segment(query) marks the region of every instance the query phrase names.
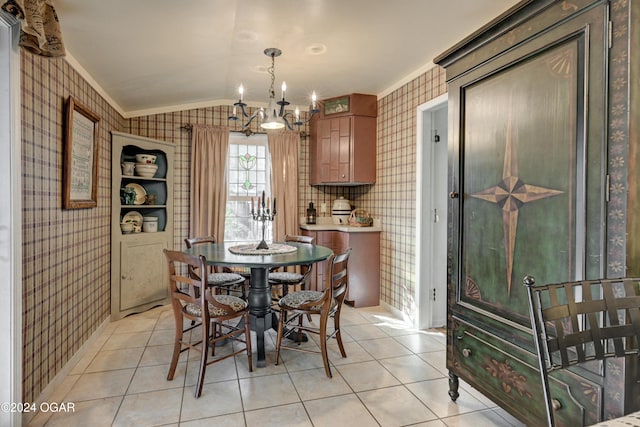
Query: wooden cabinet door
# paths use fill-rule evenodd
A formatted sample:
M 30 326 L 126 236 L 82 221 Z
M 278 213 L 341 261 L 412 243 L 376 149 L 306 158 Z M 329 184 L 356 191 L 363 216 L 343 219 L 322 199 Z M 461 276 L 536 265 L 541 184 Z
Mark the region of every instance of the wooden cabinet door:
M 335 117 L 337 118 L 320 119 L 319 124 L 318 135 L 320 147 L 320 182 L 348 182 L 350 178 L 349 173 L 350 159 L 351 117 Z
M 121 281 L 117 284 L 119 291 L 118 310 L 123 312 L 153 303 L 161 304 L 168 296 L 168 286 L 167 269 L 163 250 L 168 248 L 166 241 L 133 241 L 121 243 L 120 269 Z M 156 254 L 151 256 L 148 254 Z
M 605 103 L 605 54 L 604 15 L 606 8 L 602 6 L 539 36 L 528 43 L 453 81 L 450 85 L 450 114 L 459 125 L 452 130 L 455 156 L 450 167 L 453 190 L 459 194 L 452 206 L 456 244 L 454 254 L 459 254 L 455 276 L 458 299 L 469 307 L 493 313 L 526 326 L 529 326 L 528 302 L 521 279 L 528 274 L 535 276 L 539 284 L 600 277 L 603 272 L 604 187 L 606 166 L 604 155 L 605 133 L 603 110 Z
M 538 284 L 602 277 L 606 263 L 604 245 L 606 162 L 605 158 L 607 49 L 606 23 L 607 6 L 600 5 L 548 29 L 455 77 L 449 83 L 450 150 L 449 183 L 453 196 L 450 206 L 452 233 L 450 252 L 452 262 L 449 325 L 461 322 L 500 337 L 505 341 L 533 349 L 527 296 L 522 283 L 524 275 L 534 275 Z M 544 407 L 539 400 L 533 406 L 525 396 L 539 395 L 540 385 L 536 370 L 519 369 L 507 359 L 496 359 L 496 363 L 507 364 L 517 382 L 506 392 L 504 379 L 481 381 L 481 373 L 491 368 L 489 359 L 466 359 L 459 355 L 460 340 L 450 335 L 451 352 L 447 360 L 447 367 L 485 392 L 494 401 L 522 420 L 544 420 Z M 588 399 L 602 392 L 588 387 L 586 383 L 572 385 L 571 393 L 586 411 L 587 424 L 597 421 L 602 402 Z M 558 425 L 579 425 L 579 411 L 558 411 Z

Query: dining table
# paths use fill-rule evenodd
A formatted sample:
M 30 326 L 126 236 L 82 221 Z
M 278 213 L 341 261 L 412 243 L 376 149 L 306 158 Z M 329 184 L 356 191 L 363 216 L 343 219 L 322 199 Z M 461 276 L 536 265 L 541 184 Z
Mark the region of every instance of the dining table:
M 273 268 L 315 263 L 327 260 L 334 253 L 331 249 L 320 245 L 291 242 L 276 242 L 269 244 L 267 248 L 257 249 L 258 243 L 250 244 L 240 244 L 234 242 L 200 244 L 183 250 L 184 253 L 197 256 L 204 256 L 208 265 L 246 268 L 250 269 L 250 285 L 247 298 L 251 328 L 256 333 L 257 355 L 257 367 L 266 367 L 265 340 L 265 331 L 272 328 L 277 329 L 277 316 L 272 310 L 271 291 L 268 278 L 269 272 Z

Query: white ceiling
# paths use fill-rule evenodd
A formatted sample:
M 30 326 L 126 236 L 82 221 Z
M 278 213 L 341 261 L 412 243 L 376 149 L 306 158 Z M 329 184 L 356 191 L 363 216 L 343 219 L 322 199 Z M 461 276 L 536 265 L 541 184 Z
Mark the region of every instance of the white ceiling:
M 287 98 L 294 106 L 307 107 L 313 89 L 320 99 L 356 92 L 384 95 L 433 66 L 432 59 L 506 10 L 520 0 L 171 0 L 55 0 L 55 6 L 61 25 L 69 61 L 126 117 L 231 103 L 236 99 L 239 83 L 244 83 L 246 100 L 252 105 L 261 105 L 267 101 L 270 79 L 266 71 L 272 60 L 263 54 L 265 48 L 276 47 L 284 51 L 275 64 L 277 96 L 283 79 L 287 84 Z

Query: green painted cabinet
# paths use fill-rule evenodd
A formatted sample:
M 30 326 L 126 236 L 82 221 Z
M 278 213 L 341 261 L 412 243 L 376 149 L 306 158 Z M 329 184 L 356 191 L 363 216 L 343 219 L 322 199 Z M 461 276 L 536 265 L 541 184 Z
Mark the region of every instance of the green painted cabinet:
M 449 225 L 449 272 L 447 365 L 450 372 L 450 397 L 457 399 L 458 378 L 465 380 L 527 425 L 545 425 L 543 399 L 529 319 L 527 297 L 521 281 L 525 275 L 533 275 L 538 283 L 552 283 L 585 278 L 618 277 L 628 274 L 627 262 L 636 259 L 624 230 L 634 224 L 624 207 L 636 200 L 635 169 L 627 168 L 636 151 L 629 137 L 633 125 L 627 121 L 631 111 L 628 46 L 638 21 L 631 2 L 584 0 L 565 1 L 531 0 L 522 2 L 433 61 L 446 68 L 449 97 Z M 603 366 L 592 364 L 554 377 L 551 384 L 558 425 L 572 426 L 586 425 L 639 408 L 636 362 L 618 360 Z

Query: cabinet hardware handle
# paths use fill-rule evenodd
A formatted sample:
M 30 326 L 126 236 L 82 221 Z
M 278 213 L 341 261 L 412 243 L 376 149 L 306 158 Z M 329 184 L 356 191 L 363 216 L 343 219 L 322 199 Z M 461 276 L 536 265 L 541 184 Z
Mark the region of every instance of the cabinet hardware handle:
M 463 356 L 466 358 L 470 357 L 472 352 L 471 353 L 471 349 L 465 348 L 462 351 Z
M 454 199 L 458 198 L 459 194 L 458 192 L 453 191 L 449 193 L 449 197 L 452 199 Z
M 554 411 L 557 411 L 561 409 L 562 407 L 562 405 L 560 401 L 556 399 L 552 399 L 552 407 Z

